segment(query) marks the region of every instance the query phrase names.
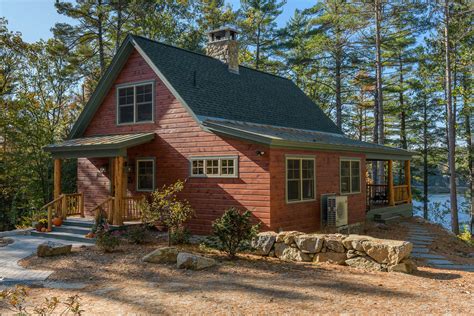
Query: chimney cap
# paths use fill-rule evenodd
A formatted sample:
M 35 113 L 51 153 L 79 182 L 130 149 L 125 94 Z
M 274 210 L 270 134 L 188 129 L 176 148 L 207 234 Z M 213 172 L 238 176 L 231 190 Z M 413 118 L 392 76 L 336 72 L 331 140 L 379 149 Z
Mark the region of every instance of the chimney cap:
M 218 28 L 210 30 L 206 33 L 210 34 L 223 31 L 231 31 L 238 34 L 239 33 L 240 33 L 235 26 L 229 25 L 225 25 Z

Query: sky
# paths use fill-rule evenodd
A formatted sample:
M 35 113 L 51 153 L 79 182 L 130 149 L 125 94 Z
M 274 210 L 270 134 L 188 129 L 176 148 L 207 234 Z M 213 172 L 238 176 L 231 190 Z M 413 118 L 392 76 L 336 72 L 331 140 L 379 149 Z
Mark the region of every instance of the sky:
M 0 0 L 0 16 L 5 17 L 8 21 L 8 30 L 21 32 L 25 41 L 30 42 L 34 42 L 40 39 L 48 39 L 52 37 L 51 29 L 55 23 L 62 22 L 72 22 L 72 20 L 64 16 L 57 13 L 54 7 L 55 0 Z M 277 21 L 279 26 L 284 25 L 293 14 L 295 9 L 305 9 L 315 4 L 316 0 L 288 0 L 281 15 Z M 234 9 L 239 7 L 240 0 L 225 0 L 232 5 Z

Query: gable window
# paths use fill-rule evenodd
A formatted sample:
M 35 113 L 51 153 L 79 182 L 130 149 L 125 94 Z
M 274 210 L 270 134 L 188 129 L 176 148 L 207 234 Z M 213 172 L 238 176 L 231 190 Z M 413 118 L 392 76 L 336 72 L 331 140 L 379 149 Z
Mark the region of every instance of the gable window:
M 117 87 L 117 120 L 118 124 L 129 124 L 145 122 L 153 122 L 153 106 L 154 102 L 153 89 L 153 82 L 147 82 L 145 83 L 140 83 Z
M 315 158 L 301 157 L 286 157 L 286 198 L 287 202 L 309 201 L 315 199 Z
M 361 179 L 360 174 L 360 160 L 354 159 L 341 159 L 340 164 L 340 189 L 342 194 L 360 193 L 360 183 Z
M 153 191 L 155 187 L 155 158 L 139 158 L 136 162 L 136 173 L 137 179 L 136 183 L 137 191 Z
M 190 160 L 191 177 L 219 177 L 223 178 L 226 177 L 233 178 L 237 177 L 237 157 L 195 157 Z

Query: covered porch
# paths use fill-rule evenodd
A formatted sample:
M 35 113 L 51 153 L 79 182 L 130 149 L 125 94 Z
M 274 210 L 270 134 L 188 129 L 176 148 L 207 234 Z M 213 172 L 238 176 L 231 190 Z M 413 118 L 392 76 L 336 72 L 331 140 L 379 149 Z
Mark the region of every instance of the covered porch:
M 372 220 L 387 220 L 398 217 L 407 217 L 412 215 L 412 200 L 411 181 L 410 156 L 378 157 L 370 157 L 369 154 L 367 158 L 366 193 L 367 219 Z
M 109 224 L 120 226 L 130 222 L 141 221 L 141 209 L 140 204 L 146 196 L 142 194 L 127 194 L 127 180 L 128 176 L 127 159 L 127 149 L 152 141 L 155 136 L 154 132 L 118 135 L 87 137 L 67 140 L 63 142 L 46 146 L 44 150 L 51 153 L 54 160 L 54 179 L 53 200 L 41 208 L 48 211 L 48 228 L 52 228 L 52 216 L 59 216 L 65 219 L 71 216 L 78 216 L 85 217 L 86 213 L 96 216 L 102 211 L 105 215 Z M 63 159 L 76 159 L 78 158 L 106 158 L 110 161 L 108 173 L 110 178 L 110 186 L 109 195 L 91 209 L 85 210 L 84 192 L 78 192 L 67 194 L 61 192 L 62 175 L 61 170 Z M 102 173 L 106 170 L 97 170 Z

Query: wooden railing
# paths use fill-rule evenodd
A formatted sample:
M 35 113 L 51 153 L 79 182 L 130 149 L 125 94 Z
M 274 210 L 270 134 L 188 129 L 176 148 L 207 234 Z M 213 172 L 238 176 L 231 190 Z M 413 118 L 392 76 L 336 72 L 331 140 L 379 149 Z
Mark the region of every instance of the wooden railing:
M 96 222 L 101 212 L 107 218 L 108 222 L 112 222 L 113 212 L 114 197 L 110 196 L 108 196 L 105 200 L 93 208 L 91 211 L 94 215 L 96 220 Z
M 394 198 L 395 204 L 409 203 L 410 201 L 409 190 L 408 185 L 396 185 L 398 186 L 393 186 L 394 194 Z
M 131 196 L 127 197 L 123 197 L 123 220 L 126 221 L 138 220 L 141 219 L 142 213 L 141 209 L 141 205 L 144 200 L 144 196 Z
M 367 205 L 378 204 L 384 204 L 388 203 L 388 185 L 384 184 L 367 184 Z
M 58 196 L 57 198 L 40 208 L 40 211 L 47 210 L 48 224 L 48 229 L 52 229 L 52 220 L 53 216 L 58 216 L 64 219 L 71 215 L 80 215 L 84 218 L 84 198 L 83 193 L 75 193 L 73 194 L 63 194 Z

